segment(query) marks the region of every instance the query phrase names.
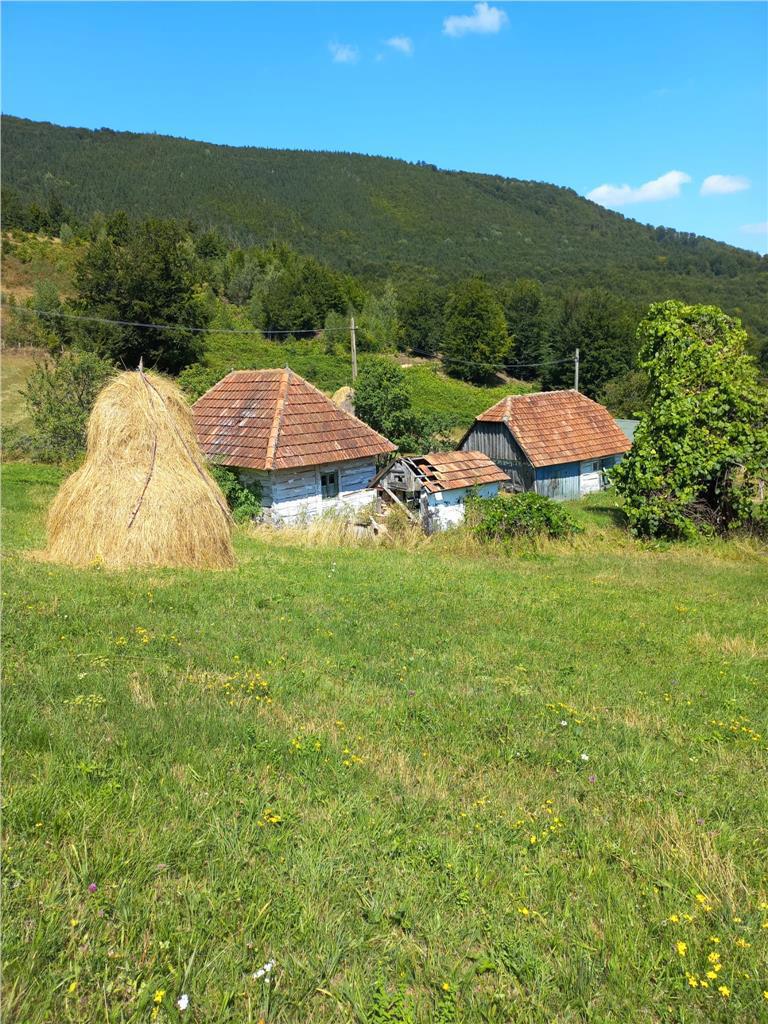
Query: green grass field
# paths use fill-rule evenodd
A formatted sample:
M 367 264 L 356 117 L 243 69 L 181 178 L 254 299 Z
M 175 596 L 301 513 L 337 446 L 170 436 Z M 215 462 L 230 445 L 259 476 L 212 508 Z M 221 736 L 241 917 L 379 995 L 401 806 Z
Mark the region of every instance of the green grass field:
M 768 1019 L 768 807 L 766 723 L 768 708 L 768 572 L 764 553 L 746 544 L 699 547 L 639 546 L 625 538 L 605 497 L 578 511 L 589 531 L 574 545 L 512 554 L 452 554 L 445 543 L 415 549 L 315 548 L 238 533 L 238 569 L 220 573 L 75 571 L 31 560 L 24 549 L 42 547 L 45 509 L 61 477 L 57 470 L 18 464 L 5 468 L 4 897 L 4 1022 L 172 1021 L 307 1024 L 398 1021 L 593 1024 L 755 1022 Z M 253 976 L 270 959 L 276 964 L 266 979 Z
M 30 422 L 28 413 L 20 390 L 34 368 L 36 360 L 43 354 L 27 350 L 3 349 L 0 353 L 0 417 L 4 425 L 21 427 L 28 426 Z

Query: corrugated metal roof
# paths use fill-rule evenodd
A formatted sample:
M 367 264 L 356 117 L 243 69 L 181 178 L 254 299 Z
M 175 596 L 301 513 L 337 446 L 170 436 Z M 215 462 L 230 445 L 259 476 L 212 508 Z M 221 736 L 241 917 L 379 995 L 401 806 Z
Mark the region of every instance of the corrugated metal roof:
M 614 421 L 607 409 L 578 392 L 569 390 L 508 396 L 477 417 L 478 422 L 504 422 L 535 467 L 599 458 L 629 451 L 631 443 Z
M 228 466 L 267 470 L 294 468 L 373 457 L 395 451 L 395 445 L 352 415 L 342 410 L 310 383 L 287 369 L 234 371 L 217 383 L 194 404 L 193 411 L 198 438 L 202 450 L 209 459 Z
M 419 457 L 413 457 L 409 460 L 423 480 L 425 489 L 433 493 L 497 482 L 509 482 L 510 478 L 485 453 L 457 451 L 456 452 L 434 453 Z

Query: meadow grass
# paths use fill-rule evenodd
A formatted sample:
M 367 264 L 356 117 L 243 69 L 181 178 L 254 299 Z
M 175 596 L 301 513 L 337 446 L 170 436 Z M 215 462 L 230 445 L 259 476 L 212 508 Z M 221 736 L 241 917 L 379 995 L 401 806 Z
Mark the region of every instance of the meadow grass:
M 4 470 L 4 1019 L 8 1022 L 384 1022 L 752 1022 L 768 1019 L 767 736 L 766 555 L 754 546 L 642 547 L 626 538 L 609 503 L 592 502 L 579 512 L 587 529 L 576 544 L 502 554 L 442 547 L 315 546 L 239 531 L 237 569 L 230 572 L 74 570 L 36 562 L 28 554 L 44 542 L 44 514 L 62 474 L 19 463 Z
M 0 353 L 0 404 L 2 423 L 6 426 L 29 427 L 31 422 L 21 390 L 35 367 L 37 361 L 43 357 L 44 353 L 26 349 L 19 350 L 3 349 Z

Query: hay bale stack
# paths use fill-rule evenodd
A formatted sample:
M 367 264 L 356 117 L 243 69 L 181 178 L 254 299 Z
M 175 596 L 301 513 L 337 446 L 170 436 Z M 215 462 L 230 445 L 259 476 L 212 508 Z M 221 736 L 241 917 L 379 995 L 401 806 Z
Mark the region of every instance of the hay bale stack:
M 88 423 L 87 452 L 84 464 L 63 483 L 50 509 L 48 520 L 48 547 L 43 557 L 56 562 L 80 566 L 96 563 L 115 569 L 149 566 L 183 566 L 199 568 L 225 568 L 234 565 L 230 516 L 220 489 L 207 472 L 197 443 L 191 410 L 180 391 L 169 381 L 141 370 L 118 374 L 98 395 Z

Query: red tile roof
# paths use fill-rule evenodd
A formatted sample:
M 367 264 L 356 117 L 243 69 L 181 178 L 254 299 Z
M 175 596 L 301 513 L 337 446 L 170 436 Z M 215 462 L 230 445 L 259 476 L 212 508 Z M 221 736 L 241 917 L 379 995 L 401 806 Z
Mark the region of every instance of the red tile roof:
M 510 478 L 485 454 L 478 452 L 455 451 L 410 458 L 410 462 L 423 478 L 425 489 L 433 493 L 497 482 L 509 482 Z
M 303 467 L 375 456 L 393 452 L 396 446 L 354 416 L 340 409 L 310 383 L 287 369 L 233 371 L 202 396 L 192 407 L 200 448 L 209 459 L 228 466 L 268 470 Z
M 476 418 L 481 422 L 504 422 L 533 465 L 537 467 L 599 458 L 627 452 L 632 445 L 606 408 L 573 390 L 566 390 L 506 397 Z

